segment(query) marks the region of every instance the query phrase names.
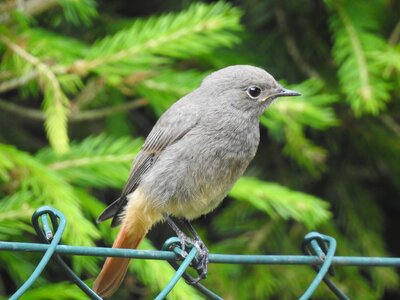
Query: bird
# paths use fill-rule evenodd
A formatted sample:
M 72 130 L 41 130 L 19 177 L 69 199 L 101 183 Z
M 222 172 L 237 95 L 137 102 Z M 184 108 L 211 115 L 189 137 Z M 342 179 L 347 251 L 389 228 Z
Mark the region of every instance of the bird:
M 154 224 L 167 220 L 169 224 L 174 225 L 170 218 L 173 217 L 189 221 L 211 212 L 220 204 L 234 184 L 244 172 L 256 154 L 260 139 L 259 118 L 275 99 L 284 96 L 297 96 L 301 93 L 284 88 L 264 69 L 248 65 L 235 65 L 220 69 L 205 77 L 199 87 L 170 106 L 160 117 L 148 135 L 140 151 L 134 159 L 128 179 L 119 198 L 106 208 L 98 218 L 99 222 L 112 218 L 111 226 L 121 226 L 112 248 L 136 248 Z M 117 290 L 123 280 L 128 267 L 129 259 L 108 257 L 105 262 L 102 269 L 94 283 L 93 290 L 102 297 L 109 297 Z M 205 270 L 208 262 L 208 250 L 196 234 L 199 247 L 202 251 Z

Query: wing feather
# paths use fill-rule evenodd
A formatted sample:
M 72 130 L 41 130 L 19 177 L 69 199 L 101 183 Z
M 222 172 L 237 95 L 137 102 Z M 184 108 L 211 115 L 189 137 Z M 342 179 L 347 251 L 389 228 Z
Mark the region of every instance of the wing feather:
M 183 111 L 174 111 L 170 109 L 159 120 L 153 128 L 135 159 L 132 166 L 131 171 L 120 197 L 105 209 L 103 213 L 98 217 L 98 222 L 100 222 L 113 217 L 112 226 L 116 226 L 120 224 L 119 214 L 127 203 L 127 198 L 125 197 L 136 189 L 140 182 L 141 177 L 153 166 L 159 156 L 168 146 L 173 144 L 180 140 L 184 136 L 197 124 L 199 118 L 195 112 L 188 113 Z

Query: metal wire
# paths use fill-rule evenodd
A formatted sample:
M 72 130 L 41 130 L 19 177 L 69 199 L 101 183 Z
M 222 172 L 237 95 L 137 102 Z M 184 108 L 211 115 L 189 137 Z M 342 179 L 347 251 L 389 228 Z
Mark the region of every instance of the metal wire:
M 173 277 L 167 285 L 155 299 L 156 300 L 160 300 L 164 299 L 173 288 L 181 277 L 189 265 L 193 260 L 197 254 L 197 250 L 194 246 L 189 253 L 186 258 L 180 266 L 176 271 L 175 275 Z
M 166 241 L 161 251 L 103 248 L 105 247 L 84 247 L 59 245 L 62 235 L 67 223 L 63 214 L 52 207 L 46 206 L 38 209 L 32 216 L 32 223 L 42 243 L 34 243 L 0 242 L 0 251 L 15 251 L 44 252 L 43 257 L 30 277 L 9 299 L 19 299 L 30 287 L 39 276 L 48 263 L 51 257 L 55 257 L 62 270 L 92 299 L 102 299 L 94 292 L 65 264 L 60 255 L 65 254 L 72 255 L 125 257 L 141 259 L 167 260 L 177 271 L 166 287 L 160 293 L 156 299 L 164 299 L 182 277 L 190 284 L 209 299 L 223 299 L 199 283 L 194 283 L 192 278 L 186 271 L 190 264 L 195 269 L 198 253 L 197 249 L 191 245 L 185 245 L 185 249 L 189 251 L 188 255 L 182 258 L 182 250 L 179 238 L 172 238 Z M 317 275 L 299 300 L 308 300 L 323 280 L 331 291 L 340 299 L 349 299 L 331 280 L 328 276 L 334 276 L 333 266 L 339 266 L 400 267 L 400 258 L 335 256 L 336 242 L 334 238 L 313 231 L 305 236 L 302 246 L 303 252 L 307 255 L 245 255 L 209 254 L 209 263 L 236 264 L 309 265 L 316 270 Z M 179 265 L 178 261 L 182 261 Z
M 38 218 L 46 213 L 50 215 L 50 218 L 54 221 L 56 233 L 51 243 L 46 250 L 41 260 L 36 268 L 29 278 L 25 282 L 10 298 L 12 300 L 19 299 L 30 287 L 39 276 L 51 258 L 55 251 L 56 247 L 60 241 L 64 230 L 66 225 L 66 220 L 64 216 L 59 212 L 55 210 L 50 207 L 42 207 L 37 210 L 33 215 L 32 220 L 33 224 L 38 226 Z M 46 231 L 46 235 L 50 236 L 50 227 L 47 222 L 43 229 Z M 60 218 L 60 223 L 57 222 L 57 217 Z
M 202 285 L 197 281 L 190 275 L 186 271 L 182 273 L 182 277 L 187 281 L 185 282 L 191 285 L 201 293 L 209 299 L 216 300 L 221 300 L 224 299 Z M 183 255 L 182 250 L 181 240 L 176 237 L 172 237 L 165 242 L 162 248 L 164 250 L 171 250 L 180 257 Z M 173 260 L 168 261 L 173 268 L 177 271 L 180 267 L 178 263 Z M 186 245 L 185 248 L 190 250 L 191 248 L 195 248 L 197 251 L 197 248 L 190 245 Z

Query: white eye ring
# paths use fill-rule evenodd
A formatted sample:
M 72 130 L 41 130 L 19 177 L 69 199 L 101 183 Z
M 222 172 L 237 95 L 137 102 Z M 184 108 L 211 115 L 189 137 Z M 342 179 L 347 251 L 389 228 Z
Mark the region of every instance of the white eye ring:
M 261 94 L 261 88 L 260 88 L 257 86 L 250 86 L 246 91 L 250 98 L 255 99 L 257 99 Z

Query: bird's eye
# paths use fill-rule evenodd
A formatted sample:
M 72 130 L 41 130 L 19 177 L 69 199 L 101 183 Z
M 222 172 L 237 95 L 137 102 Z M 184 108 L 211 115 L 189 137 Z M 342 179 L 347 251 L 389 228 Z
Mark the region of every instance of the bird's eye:
M 255 86 L 252 86 L 247 89 L 247 93 L 250 97 L 254 99 L 261 95 L 261 89 L 259 87 Z

